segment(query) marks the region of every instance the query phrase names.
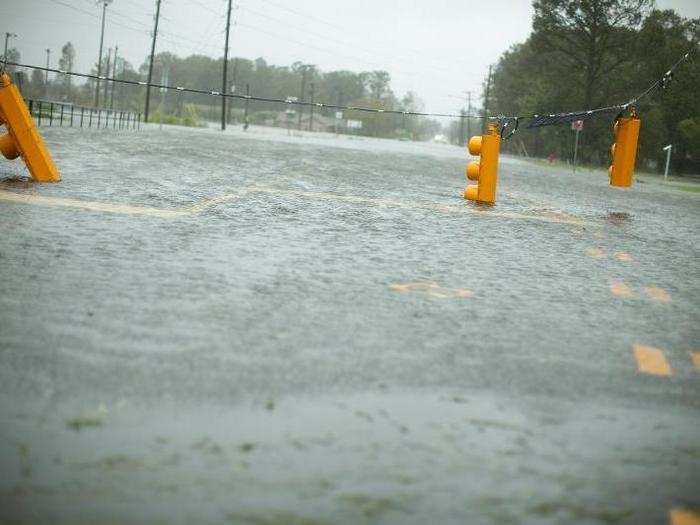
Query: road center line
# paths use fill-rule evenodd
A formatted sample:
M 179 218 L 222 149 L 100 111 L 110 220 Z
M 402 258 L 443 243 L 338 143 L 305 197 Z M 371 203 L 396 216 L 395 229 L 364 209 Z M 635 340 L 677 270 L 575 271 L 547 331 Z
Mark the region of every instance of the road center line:
M 553 214 L 541 215 L 499 211 L 492 209 L 479 209 L 466 205 L 457 205 L 434 203 L 425 203 L 382 198 L 365 197 L 354 195 L 341 195 L 325 192 L 314 192 L 255 185 L 245 188 L 234 194 L 225 194 L 212 198 L 205 199 L 192 205 L 179 208 L 162 208 L 111 203 L 41 195 L 0 190 L 0 201 L 32 205 L 73 208 L 82 210 L 166 218 L 176 218 L 199 213 L 213 206 L 241 198 L 245 194 L 260 193 L 293 197 L 343 202 L 393 208 L 430 210 L 445 213 L 456 213 L 517 220 L 524 220 L 580 226 L 587 224 L 583 221 L 566 214 Z
M 695 369 L 696 370 L 700 372 L 700 351 L 691 351 L 690 354 L 691 362 L 692 362 Z
M 638 371 L 645 374 L 660 376 L 671 376 L 672 372 L 671 368 L 662 351 L 662 350 L 649 346 L 634 344 L 634 352 L 637 363 Z
M 670 525 L 700 525 L 700 513 L 692 511 L 681 509 L 673 509 L 670 513 Z

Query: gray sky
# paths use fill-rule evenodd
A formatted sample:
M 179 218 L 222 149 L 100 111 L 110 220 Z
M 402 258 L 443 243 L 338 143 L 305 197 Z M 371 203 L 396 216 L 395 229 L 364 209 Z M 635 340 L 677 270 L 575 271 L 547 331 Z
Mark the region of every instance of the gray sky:
M 262 56 L 271 64 L 288 65 L 297 60 L 315 64 L 324 70 L 340 69 L 361 70 L 384 69 L 391 73 L 394 90 L 399 96 L 410 89 L 416 91 L 430 111 L 457 111 L 462 103 L 455 97 L 471 89 L 476 100 L 480 94 L 482 81 L 488 68 L 512 44 L 523 41 L 530 32 L 532 12 L 530 0 L 335 0 L 233 0 L 235 24 L 232 28 L 230 51 L 232 55 L 253 59 Z M 24 62 L 45 65 L 47 48 L 51 48 L 51 65 L 56 66 L 62 45 L 71 40 L 77 51 L 76 71 L 87 72 L 98 55 L 100 7 L 92 0 L 0 0 L 0 30 L 18 34 L 10 45 L 19 48 Z M 162 0 L 158 50 L 174 52 L 182 57 L 197 52 L 219 58 L 223 53 L 226 0 Z M 120 54 L 138 67 L 150 51 L 150 32 L 155 11 L 155 0 L 115 0 L 108 8 L 105 49 L 118 45 Z M 657 0 L 657 7 L 674 9 L 685 17 L 700 17 L 700 0 Z

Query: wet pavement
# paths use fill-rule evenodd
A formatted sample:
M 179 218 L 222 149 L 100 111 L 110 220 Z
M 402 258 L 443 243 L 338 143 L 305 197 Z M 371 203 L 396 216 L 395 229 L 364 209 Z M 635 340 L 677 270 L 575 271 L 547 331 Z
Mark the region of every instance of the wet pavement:
M 604 172 L 577 171 L 502 156 L 496 207 L 477 206 L 462 199 L 467 152 L 452 146 L 321 135 L 287 136 L 284 131 L 153 129 L 138 131 L 43 129 L 64 178 L 58 185 L 39 185 L 8 179 L 25 174 L 17 162 L 0 161 L 0 311 L 0 523 L 233 523 L 250 524 L 403 523 L 680 523 L 700 508 L 700 238 L 700 195 L 647 179 L 628 190 L 609 187 Z

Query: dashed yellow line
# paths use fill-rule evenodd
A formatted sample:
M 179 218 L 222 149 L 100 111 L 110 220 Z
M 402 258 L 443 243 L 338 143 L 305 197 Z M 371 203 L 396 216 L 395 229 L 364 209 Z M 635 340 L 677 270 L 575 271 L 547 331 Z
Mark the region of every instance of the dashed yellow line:
M 588 256 L 595 259 L 600 259 L 604 257 L 605 253 L 602 249 L 595 247 L 592 248 L 588 248 L 585 253 Z
M 673 525 L 700 525 L 700 512 L 693 511 L 682 509 L 674 509 L 669 512 L 670 524 Z
M 630 254 L 625 252 L 615 252 L 614 256 L 616 260 L 624 262 L 628 262 L 632 261 L 632 258 Z
M 671 368 L 663 353 L 660 349 L 649 346 L 634 344 L 634 353 L 637 363 L 638 371 L 641 373 L 658 376 L 671 376 L 672 372 Z
M 171 209 L 79 200 L 70 198 L 41 196 L 37 194 L 19 193 L 4 190 L 0 190 L 0 201 L 33 205 L 74 208 L 83 210 L 167 218 L 175 218 L 199 213 L 210 207 L 241 198 L 245 194 L 260 193 L 321 200 L 328 200 L 381 207 L 389 207 L 403 209 L 420 209 L 446 213 L 470 214 L 491 217 L 573 225 L 580 226 L 587 225 L 584 221 L 563 213 L 529 214 L 475 208 L 466 204 L 460 206 L 447 204 L 406 201 L 394 199 L 376 198 L 353 195 L 341 195 L 325 192 L 314 192 L 255 185 L 244 188 L 234 194 L 226 194 L 213 198 L 204 200 L 191 206 Z
M 180 209 L 168 209 L 99 202 L 81 200 L 68 198 L 52 197 L 26 193 L 17 193 L 0 190 L 0 201 L 15 203 L 34 205 L 71 208 L 89 211 L 94 211 L 132 215 L 151 216 L 165 218 L 173 218 L 180 217 L 189 213 L 188 211 Z
M 457 298 L 468 298 L 474 296 L 470 290 L 459 288 L 446 288 L 441 286 L 437 283 L 432 281 L 427 282 L 414 282 L 399 284 L 394 284 L 390 286 L 391 290 L 399 293 L 416 292 L 422 293 L 428 296 L 440 299 Z
M 635 295 L 631 288 L 628 285 L 621 281 L 610 281 L 610 290 L 613 295 L 620 298 L 631 298 L 635 297 Z
M 657 302 L 662 303 L 669 303 L 671 300 L 670 296 L 667 291 L 661 288 L 654 286 L 648 286 L 650 287 L 645 287 L 645 291 L 651 298 Z

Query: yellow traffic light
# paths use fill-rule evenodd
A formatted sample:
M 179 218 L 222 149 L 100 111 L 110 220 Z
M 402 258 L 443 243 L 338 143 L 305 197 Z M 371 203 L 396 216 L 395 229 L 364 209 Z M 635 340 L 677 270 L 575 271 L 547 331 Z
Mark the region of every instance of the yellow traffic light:
M 23 99 L 7 73 L 0 73 L 0 123 L 6 126 L 8 132 L 0 134 L 0 153 L 8 159 L 14 159 L 21 155 L 33 179 L 39 182 L 60 182 L 60 175 L 35 125 Z
M 638 138 L 641 121 L 634 113 L 629 117 L 624 117 L 617 120 L 614 127 L 614 131 L 615 141 L 611 148 L 612 164 L 609 169 L 610 185 L 621 187 L 630 187 L 632 183 L 632 179 L 635 166 Z
M 500 142 L 500 134 L 496 123 L 489 123 L 485 136 L 473 136 L 469 141 L 468 148 L 471 155 L 480 156 L 480 160 L 470 162 L 466 169 L 466 175 L 469 180 L 477 181 L 477 185 L 468 185 L 464 192 L 465 199 L 491 204 L 495 202 Z

